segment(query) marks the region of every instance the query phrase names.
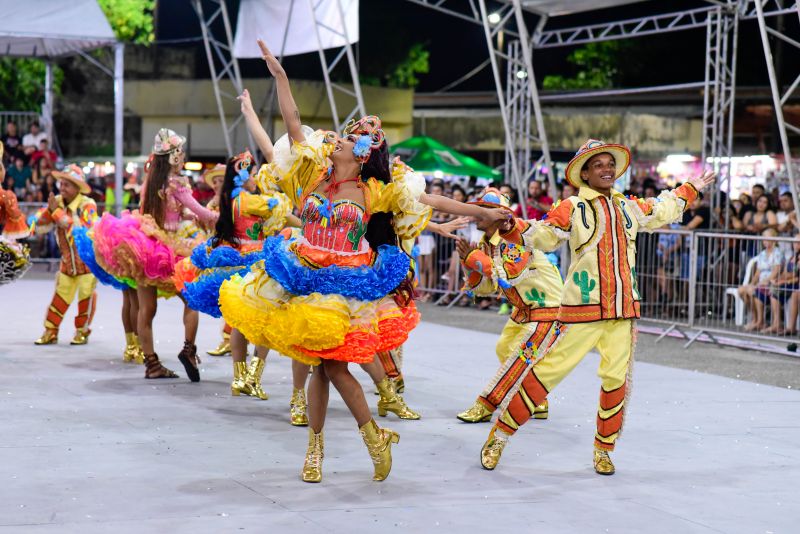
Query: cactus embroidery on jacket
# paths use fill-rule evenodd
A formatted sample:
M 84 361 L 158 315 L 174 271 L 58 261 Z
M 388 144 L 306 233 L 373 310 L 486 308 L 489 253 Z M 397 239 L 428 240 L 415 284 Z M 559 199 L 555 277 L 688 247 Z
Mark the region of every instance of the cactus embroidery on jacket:
M 586 270 L 573 273 L 573 282 L 580 288 L 582 303 L 587 305 L 590 301 L 590 294 L 594 289 L 596 285 L 596 281 L 594 279 L 590 279 L 588 273 Z
M 544 291 L 540 291 L 534 288 L 529 291 L 525 293 L 526 299 L 537 304 L 540 307 L 544 307 L 545 303 L 546 295 Z
M 357 251 L 362 238 L 367 230 L 367 225 L 362 221 L 357 221 L 347 235 L 347 238 L 351 245 L 353 251 Z

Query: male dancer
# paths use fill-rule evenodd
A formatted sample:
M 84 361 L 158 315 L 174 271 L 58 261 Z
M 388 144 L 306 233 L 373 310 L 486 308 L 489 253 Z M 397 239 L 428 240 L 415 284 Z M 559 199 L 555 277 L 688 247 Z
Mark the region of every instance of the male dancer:
M 478 248 L 474 248 L 462 239 L 458 241 L 457 248 L 465 273 L 465 287 L 477 296 L 493 296 L 499 289 L 513 309 L 496 345 L 496 353 L 501 365 L 499 370 L 483 392 L 469 409 L 457 415 L 460 420 L 469 423 L 488 422 L 526 369 L 528 360 L 537 354 L 539 345 L 548 333 L 557 315 L 563 283 L 559 271 L 540 250 L 528 251 L 508 241 L 493 239 L 497 228 L 491 228 L 483 237 Z M 494 188 L 487 188 L 474 204 L 486 207 L 510 210 L 510 199 Z M 528 404 L 536 419 L 547 419 L 548 407 L 546 400 L 536 406 Z M 524 221 L 519 218 L 515 224 L 524 225 Z
M 540 405 L 561 380 L 568 375 L 590 350 L 597 349 L 601 357 L 598 374 L 602 378 L 594 447 L 594 469 L 598 474 L 611 475 L 616 471 L 609 454 L 622 430 L 626 399 L 629 392 L 635 336 L 634 320 L 640 316 L 639 307 L 640 294 L 637 287 L 635 238 L 638 231 L 651 231 L 679 219 L 701 190 L 713 182 L 715 174 L 708 172 L 673 190 L 664 192 L 656 198 L 643 199 L 627 198 L 612 188 L 630 164 L 630 150 L 624 146 L 590 139 L 578 151 L 565 170 L 567 180 L 579 193 L 553 207 L 545 220 L 503 225 L 501 235 L 507 241 L 521 245 L 528 249 L 553 250 L 566 240 L 570 244 L 571 260 L 555 327 L 543 342 L 543 357 L 530 362 L 516 393 L 492 429 L 481 451 L 481 463 L 485 469 L 495 469 L 509 437 L 530 418 L 529 402 Z
M 60 269 L 56 279 L 56 289 L 45 318 L 45 333 L 35 341 L 36 345 L 56 344 L 58 340 L 58 331 L 64 316 L 76 293 L 78 294 L 78 312 L 75 318 L 76 331 L 70 344 L 77 345 L 86 344 L 91 331 L 89 327 L 95 310 L 96 300 L 95 288 L 97 280 L 80 258 L 75 247 L 75 243 L 71 232 L 74 225 L 90 228 L 98 216 L 95 202 L 86 195 L 91 191 L 80 167 L 73 164 L 60 171 L 54 171 L 53 176 L 60 180 L 60 195 L 50 194 L 47 207 L 38 212 L 34 226 L 37 234 L 48 233 L 55 224 L 56 238 L 61 254 Z

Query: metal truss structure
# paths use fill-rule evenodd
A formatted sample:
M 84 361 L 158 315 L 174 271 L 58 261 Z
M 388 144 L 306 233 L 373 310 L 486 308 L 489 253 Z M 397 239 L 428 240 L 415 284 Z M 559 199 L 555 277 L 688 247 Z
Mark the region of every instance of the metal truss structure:
M 242 119 L 241 114 L 229 125 L 224 109 L 223 99 L 236 101 L 238 94 L 242 94 L 243 86 L 238 61 L 233 54 L 233 41 L 230 22 L 226 6 L 225 0 L 193 0 L 193 6 L 199 20 L 212 81 L 219 116 L 228 157 L 232 157 L 234 153 L 232 139 L 234 131 Z M 236 94 L 231 94 L 222 88 L 220 82 L 226 79 L 231 83 Z M 221 25 L 223 33 L 223 38 L 217 38 L 213 28 Z M 203 2 L 209 3 L 214 7 L 207 15 L 203 8 Z M 248 139 L 249 145 L 255 151 L 255 144 L 248 131 Z
M 776 78 L 768 37 L 772 36 L 798 48 L 800 43 L 784 34 L 767 26 L 765 18 L 790 14 L 800 15 L 800 0 L 707 0 L 708 5 L 694 9 L 569 28 L 545 30 L 549 16 L 538 12 L 538 24 L 532 36 L 528 37 L 519 0 L 501 0 L 502 6 L 490 18 L 483 0 L 459 0 L 406 0 L 413 3 L 483 26 L 487 38 L 506 136 L 506 177 L 515 177 L 515 183 L 522 179 L 521 169 L 528 169 L 531 163 L 530 149 L 520 149 L 520 143 L 540 141 L 544 152 L 549 157 L 541 115 L 541 102 L 535 90 L 532 61 L 525 61 L 525 69 L 515 71 L 527 75 L 529 102 L 521 102 L 521 85 L 514 76 L 507 76 L 504 87 L 496 65 L 498 56 L 508 61 L 509 71 L 520 66 L 519 55 L 511 42 L 508 55 L 499 53 L 492 40 L 502 27 L 505 34 L 529 44 L 520 48 L 526 60 L 537 49 L 579 45 L 594 42 L 631 38 L 699 28 L 706 28 L 706 69 L 702 85 L 704 90 L 702 158 L 705 163 L 711 157 L 712 168 L 720 173 L 721 183 L 718 191 L 731 191 L 729 160 L 733 150 L 733 125 L 736 82 L 735 77 L 739 22 L 757 20 L 759 25 L 786 165 L 787 178 L 791 188 L 798 217 L 800 209 L 796 180 L 800 173 L 793 167 L 788 132 L 800 135 L 800 125 L 787 124 L 781 108 L 800 85 L 800 74 L 783 94 Z M 537 120 L 538 136 L 531 135 L 530 114 L 532 109 Z M 517 31 L 507 28 L 513 11 L 517 22 Z M 628 89 L 602 91 L 605 95 L 624 94 Z M 713 195 L 712 208 L 720 205 L 720 195 Z M 649 88 L 637 88 L 636 92 L 644 92 Z M 687 87 L 699 85 L 691 82 Z
M 335 2 L 338 12 L 341 30 L 324 23 L 320 19 L 319 12 L 324 0 L 307 0 L 314 22 L 316 35 L 318 43 L 318 50 L 335 130 L 341 132 L 346 124 L 357 115 L 364 116 L 366 112 L 358 74 L 358 70 L 345 21 L 345 11 L 342 4 L 342 0 L 329 0 Z M 328 32 L 342 39 L 345 44 L 336 54 L 331 61 L 328 61 L 322 42 L 322 31 Z M 334 82 L 331 78 L 333 71 L 342 59 L 346 59 L 352 86 L 352 90 L 338 82 Z M 354 102 L 348 113 L 342 117 L 339 113 L 336 98 L 337 93 L 345 95 L 346 100 L 351 98 Z

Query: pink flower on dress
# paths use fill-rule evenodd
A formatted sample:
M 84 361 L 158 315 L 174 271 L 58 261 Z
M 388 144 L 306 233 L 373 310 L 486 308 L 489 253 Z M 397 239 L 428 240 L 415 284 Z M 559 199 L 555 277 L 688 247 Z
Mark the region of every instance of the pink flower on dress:
M 169 150 L 170 148 L 170 144 L 167 142 L 163 142 L 161 145 L 161 149 L 165 151 Z

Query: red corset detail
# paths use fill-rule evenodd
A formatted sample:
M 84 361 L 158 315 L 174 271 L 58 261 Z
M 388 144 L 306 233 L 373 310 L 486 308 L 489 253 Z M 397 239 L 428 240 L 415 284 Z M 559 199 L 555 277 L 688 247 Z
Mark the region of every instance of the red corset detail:
M 362 242 L 367 226 L 364 208 L 356 202 L 348 199 L 340 199 L 331 203 L 327 199 L 313 192 L 306 200 L 301 217 L 303 222 L 302 234 L 311 245 L 339 252 L 357 252 L 362 250 Z
M 234 234 L 240 241 L 260 241 L 264 239 L 262 223 L 262 219 L 258 216 L 239 214 L 238 210 L 234 210 Z

